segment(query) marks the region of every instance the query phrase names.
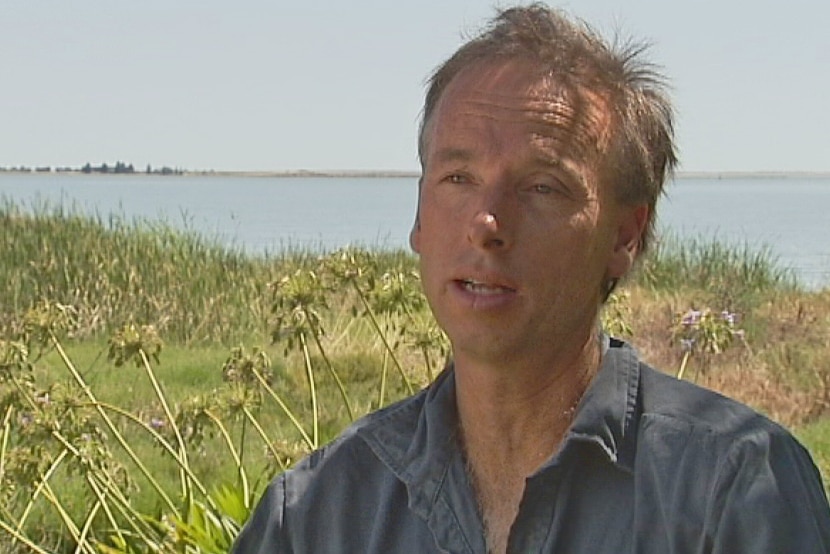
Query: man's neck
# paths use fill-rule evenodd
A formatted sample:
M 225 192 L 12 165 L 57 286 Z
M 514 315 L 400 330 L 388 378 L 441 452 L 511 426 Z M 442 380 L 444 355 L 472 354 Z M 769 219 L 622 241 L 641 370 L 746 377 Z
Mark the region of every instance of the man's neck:
M 594 334 L 584 345 L 561 357 L 558 363 L 513 365 L 505 367 L 474 363 L 462 356 L 455 359 L 455 374 L 460 433 L 468 469 L 480 506 L 490 548 L 496 552 L 503 552 L 524 491 L 525 480 L 556 452 L 574 417 L 576 406 L 599 367 L 601 350 Z
M 512 365 L 505 367 L 482 364 L 456 357 L 455 373 L 459 419 L 465 441 L 499 442 L 502 449 L 519 455 L 531 445 L 535 450 L 542 444 L 548 444 L 546 458 L 552 455 L 561 437 L 551 437 L 552 427 L 563 421 L 569 427 L 576 406 L 599 367 L 600 351 L 598 338 L 594 334 L 583 345 L 564 355 L 556 362 L 529 363 L 522 366 Z

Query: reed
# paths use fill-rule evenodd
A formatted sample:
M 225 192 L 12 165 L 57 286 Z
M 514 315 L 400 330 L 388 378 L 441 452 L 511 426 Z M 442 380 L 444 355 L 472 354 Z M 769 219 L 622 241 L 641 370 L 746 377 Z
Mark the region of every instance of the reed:
M 164 222 L 131 221 L 115 216 L 88 218 L 59 207 L 42 206 L 27 213 L 8 202 L 0 207 L 0 278 L 5 284 L 0 293 L 0 303 L 6 311 L 20 311 L 45 298 L 74 306 L 78 312 L 80 325 L 77 331 L 85 336 L 105 335 L 121 323 L 132 320 L 158 322 L 161 332 L 172 339 L 187 343 L 219 340 L 234 341 L 253 332 L 265 333 L 268 308 L 266 286 L 287 262 L 284 257 L 247 256 L 239 249 L 223 247 L 213 240 L 191 233 L 180 232 Z M 296 254 L 291 257 L 291 264 L 304 257 Z
M 682 241 L 671 235 L 666 235 L 644 259 L 639 272 L 634 274 L 636 284 L 658 291 L 705 290 L 727 302 L 737 299 L 745 300 L 772 290 L 798 288 L 798 284 L 792 271 L 781 266 L 771 251 L 765 247 L 752 247 L 746 243 L 737 245 L 715 240 L 694 239 Z

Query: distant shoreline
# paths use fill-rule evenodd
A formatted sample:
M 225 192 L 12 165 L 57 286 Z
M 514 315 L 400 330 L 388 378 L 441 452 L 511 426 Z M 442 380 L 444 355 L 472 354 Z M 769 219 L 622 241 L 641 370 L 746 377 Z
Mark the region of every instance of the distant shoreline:
M 396 170 L 305 170 L 279 171 L 231 171 L 209 170 L 207 171 L 189 171 L 185 174 L 203 176 L 228 176 L 251 177 L 288 178 L 306 177 L 321 178 L 416 178 L 420 177 L 420 172 L 416 171 Z
M 204 177 L 243 177 L 266 178 L 371 178 L 419 178 L 421 173 L 417 171 L 395 170 L 300 170 L 280 171 L 252 171 L 200 170 L 178 170 L 174 173 L 164 174 L 155 172 L 149 173 L 138 171 L 123 173 L 84 172 L 79 170 L 64 170 L 56 171 L 5 169 L 0 169 L 0 176 L 5 174 L 14 175 L 22 175 L 115 176 L 159 176 L 167 178 L 195 176 Z
M 830 178 L 830 171 L 725 171 L 721 172 L 713 171 L 682 171 L 676 173 L 676 179 L 696 179 L 700 178 L 711 179 L 777 179 L 800 178 L 814 178 L 825 179 Z
M 357 177 L 362 178 L 419 178 L 421 174 L 416 171 L 382 171 L 344 170 L 325 170 L 317 171 L 299 170 L 297 171 L 186 171 L 184 175 L 212 176 L 268 177 L 275 178 L 298 177 L 335 178 Z M 813 172 L 809 171 L 727 171 L 723 172 L 697 171 L 676 172 L 675 178 L 680 179 L 696 179 L 700 178 L 713 179 L 775 179 L 798 178 L 830 178 L 830 171 Z
M 411 178 L 416 179 L 420 177 L 420 171 L 398 170 L 308 170 L 264 171 L 180 170 L 175 174 L 163 176 L 166 177 L 186 177 L 191 176 L 212 177 L 293 178 Z M 807 178 L 830 179 L 830 171 L 680 171 L 675 174 L 677 180 L 690 179 L 776 179 Z M 0 175 L 8 174 L 19 175 L 120 175 L 113 173 L 85 173 L 79 170 L 44 171 L 7 169 L 0 169 Z M 122 174 L 133 176 L 160 176 L 156 173 L 136 172 Z

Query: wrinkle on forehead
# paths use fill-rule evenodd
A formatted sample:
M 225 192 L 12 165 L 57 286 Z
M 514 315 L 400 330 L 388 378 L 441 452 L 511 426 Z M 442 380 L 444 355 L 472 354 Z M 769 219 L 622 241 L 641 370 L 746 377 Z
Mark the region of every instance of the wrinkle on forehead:
M 578 106 L 562 97 L 549 98 L 539 97 L 525 97 L 521 98 L 488 96 L 482 93 L 475 93 L 474 97 L 464 101 L 462 114 L 503 122 L 528 124 L 533 134 L 541 139 L 547 138 L 562 144 L 571 144 L 577 152 L 586 154 L 603 152 L 608 142 L 607 118 L 601 109 L 589 101 L 582 103 Z
M 508 123 L 528 124 L 535 143 L 546 148 L 565 149 L 568 153 L 588 156 L 604 153 L 610 141 L 610 116 L 607 108 L 608 104 L 601 94 L 565 83 L 553 73 L 542 75 L 535 74 L 533 64 L 515 60 L 502 63 L 473 66 L 458 74 L 445 92 L 444 96 L 456 95 L 458 110 L 455 115 L 466 115 Z M 504 93 L 500 90 L 515 90 L 516 93 Z

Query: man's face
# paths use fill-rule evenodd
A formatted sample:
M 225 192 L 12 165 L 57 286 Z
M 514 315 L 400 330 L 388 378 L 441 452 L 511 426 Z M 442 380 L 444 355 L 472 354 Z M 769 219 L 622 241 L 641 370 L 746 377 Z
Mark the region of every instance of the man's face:
M 552 77 L 536 77 L 525 62 L 513 61 L 469 67 L 450 82 L 425 129 L 424 170 L 421 184 L 418 217 L 409 240 L 419 255 L 423 285 L 433 313 L 452 341 L 456 362 L 466 358 L 499 365 L 530 360 L 550 364 L 584 346 L 594 330 L 605 281 L 623 275 L 630 267 L 647 208 L 621 205 L 600 181 L 600 147 L 608 140 L 610 123 L 606 105 L 598 95 L 564 89 Z

